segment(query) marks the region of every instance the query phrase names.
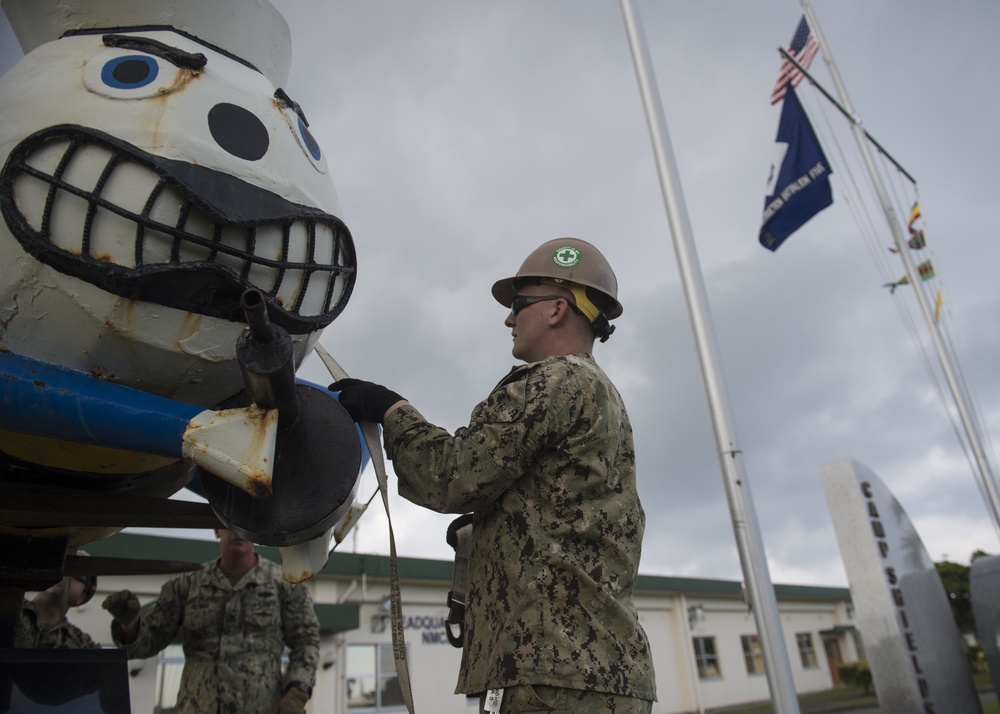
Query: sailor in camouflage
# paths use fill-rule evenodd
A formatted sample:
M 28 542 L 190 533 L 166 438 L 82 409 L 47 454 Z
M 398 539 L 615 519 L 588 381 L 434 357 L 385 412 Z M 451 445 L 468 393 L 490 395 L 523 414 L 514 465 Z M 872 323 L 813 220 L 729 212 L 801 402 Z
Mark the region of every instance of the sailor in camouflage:
M 67 576 L 44 591 L 39 592 L 30 600 L 23 601 L 14 641 L 14 648 L 65 648 L 78 649 L 99 647 L 90 636 L 68 621 L 66 614 L 70 608 L 82 606 L 92 598 L 97 586 L 97 576 Z M 79 555 L 87 555 L 82 550 Z
M 399 493 L 412 502 L 439 512 L 474 513 L 464 630 L 465 644 L 456 692 L 480 696 L 483 707 L 501 689 L 499 712 L 650 712 L 656 695 L 649 644 L 633 603 L 645 518 L 637 493 L 632 427 L 619 393 L 591 355 L 595 338 L 605 341 L 614 328 L 607 322 L 621 314 L 614 274 L 599 250 L 582 240 L 565 238 L 545 243 L 528 257 L 515 277 L 495 283 L 493 296 L 512 311 L 504 323 L 513 330 L 513 355 L 527 364 L 515 367 L 472 412 L 470 423 L 453 434 L 430 423 L 399 395 L 373 383 L 346 379 L 330 385 L 355 419 L 383 422 L 385 447 L 399 480 Z
M 113 614 L 112 633 L 115 643 L 126 648 L 130 659 L 152 657 L 172 642 L 183 644 L 185 660 L 175 714 L 301 714 L 312 692 L 319 655 L 319 629 L 311 598 L 305 586 L 284 581 L 280 566 L 255 554 L 253 544 L 226 530 L 219 530 L 221 557 L 193 572 L 185 573 L 166 582 L 151 609 L 140 617 L 138 598 L 127 590 L 108 596 L 103 605 Z M 286 646 L 290 652 L 287 672 L 282 676 L 281 658 Z

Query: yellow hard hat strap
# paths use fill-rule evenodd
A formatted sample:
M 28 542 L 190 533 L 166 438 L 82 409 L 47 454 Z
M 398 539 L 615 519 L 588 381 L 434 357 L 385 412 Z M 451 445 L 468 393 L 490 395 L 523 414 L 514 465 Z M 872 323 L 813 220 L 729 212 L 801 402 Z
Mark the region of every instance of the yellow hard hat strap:
M 591 301 L 587 296 L 585 287 L 569 281 L 545 278 L 541 278 L 540 283 L 562 288 L 569 290 L 573 295 L 575 299 L 575 305 L 592 324 L 597 319 L 601 312 Z

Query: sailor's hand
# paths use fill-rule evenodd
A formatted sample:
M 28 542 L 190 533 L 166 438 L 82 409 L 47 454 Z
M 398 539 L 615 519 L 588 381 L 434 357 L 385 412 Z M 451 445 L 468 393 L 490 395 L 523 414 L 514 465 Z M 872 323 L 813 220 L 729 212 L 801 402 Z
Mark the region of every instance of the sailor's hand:
M 357 379 L 348 378 L 330 384 L 328 390 L 339 393 L 339 402 L 356 422 L 363 421 L 382 423 L 387 411 L 397 403 L 405 401 L 400 395 L 380 385 L 370 382 Z
M 137 596 L 128 590 L 123 590 L 107 596 L 102 603 L 102 607 L 110 613 L 115 620 L 127 625 L 132 623 L 139 617 L 140 605 Z

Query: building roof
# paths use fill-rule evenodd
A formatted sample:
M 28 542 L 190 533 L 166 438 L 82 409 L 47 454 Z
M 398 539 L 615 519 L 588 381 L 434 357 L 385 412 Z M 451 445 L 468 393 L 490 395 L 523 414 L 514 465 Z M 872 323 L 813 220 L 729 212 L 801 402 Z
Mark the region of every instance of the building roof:
M 121 532 L 104 540 L 88 544 L 86 549 L 93 555 L 184 561 L 202 563 L 218 558 L 218 544 L 214 541 L 177 538 Z M 636 593 L 675 593 L 689 595 L 742 598 L 743 590 L 741 581 L 653 575 L 639 575 L 636 588 Z M 330 575 L 361 575 L 388 578 L 390 574 L 389 557 L 384 555 L 334 552 L 320 573 Z M 450 561 L 404 557 L 397 560 L 401 580 L 444 582 L 451 582 L 453 565 Z M 839 600 L 850 601 L 850 589 L 839 587 L 775 584 L 775 593 L 778 600 Z M 264 557 L 280 563 L 280 554 L 277 548 L 258 545 L 257 550 Z

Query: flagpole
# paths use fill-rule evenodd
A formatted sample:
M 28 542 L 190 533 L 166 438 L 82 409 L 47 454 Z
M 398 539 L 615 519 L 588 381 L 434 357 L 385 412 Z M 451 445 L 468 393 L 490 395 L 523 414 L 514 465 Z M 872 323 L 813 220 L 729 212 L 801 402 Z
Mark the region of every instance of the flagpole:
M 845 107 L 823 87 L 790 52 L 779 46 L 778 52 L 812 83 L 846 118 L 861 129 L 868 140 L 902 173 L 907 177 L 912 184 L 916 185 L 917 181 L 868 131 L 863 128 L 857 115 Z M 817 32 L 817 42 L 820 34 Z
M 775 593 L 771 582 L 760 532 L 747 478 L 742 468 L 742 452 L 737 445 L 729 413 L 708 306 L 708 301 L 682 193 L 679 178 L 639 16 L 631 0 L 620 0 L 625 25 L 652 141 L 657 168 L 700 364 L 723 477 L 750 607 L 753 612 L 760 640 L 771 697 L 777 714 L 798 714 L 799 707 L 779 618 Z
M 911 255 L 903 232 L 865 139 L 866 135 L 853 108 L 828 46 L 821 32 L 809 0 L 800 0 L 809 25 L 816 37 L 844 108 L 851 119 L 851 126 L 891 232 L 897 249 L 926 323 L 975 458 L 989 511 L 993 518 L 996 530 L 1000 535 L 1000 493 L 994 473 L 981 443 L 980 431 L 956 374 L 957 370 L 951 355 L 946 349 L 934 316 L 934 312 L 921 285 L 921 277 Z

